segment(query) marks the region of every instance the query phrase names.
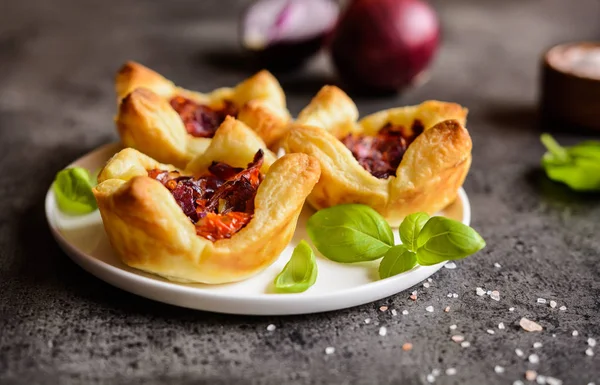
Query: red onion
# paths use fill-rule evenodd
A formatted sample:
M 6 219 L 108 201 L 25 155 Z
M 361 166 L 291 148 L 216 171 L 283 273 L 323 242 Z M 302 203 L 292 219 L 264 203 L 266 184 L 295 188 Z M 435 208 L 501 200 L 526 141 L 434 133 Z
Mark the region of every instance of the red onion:
M 339 6 L 333 0 L 259 0 L 250 5 L 243 16 L 241 27 L 241 38 L 243 47 L 256 55 L 263 65 L 276 69 L 288 69 L 300 66 L 320 49 L 327 35 L 333 28 L 339 14 Z
M 383 91 L 397 90 L 408 85 L 428 66 L 438 46 L 440 32 L 438 19 L 432 7 L 422 0 L 354 0 L 342 16 L 332 38 L 331 47 L 332 58 L 342 79 L 350 85 L 360 88 Z

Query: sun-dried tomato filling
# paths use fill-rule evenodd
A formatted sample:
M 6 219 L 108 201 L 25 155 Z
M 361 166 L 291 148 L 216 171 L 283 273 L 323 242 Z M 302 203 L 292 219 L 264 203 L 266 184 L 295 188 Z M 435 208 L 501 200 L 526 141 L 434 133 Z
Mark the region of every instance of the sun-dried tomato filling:
M 260 170 L 263 163 L 263 151 L 259 150 L 255 155 L 253 161 L 245 168 L 235 168 L 224 163 L 213 162 L 209 168 L 209 174 L 196 178 L 185 176 L 181 176 L 178 172 L 155 169 L 148 171 L 148 176 L 162 183 L 171 193 L 185 214 L 195 225 L 197 234 L 213 241 L 230 237 L 245 226 L 252 218 L 254 211 L 254 199 L 258 188 L 263 179 Z
M 403 126 L 395 126 L 390 123 L 386 124 L 375 136 L 370 136 L 358 134 L 349 134 L 341 139 L 342 143 L 351 150 L 354 156 L 362 166 L 374 176 L 381 179 L 386 179 L 395 174 L 404 154 L 411 143 L 415 140 L 417 136 L 423 132 L 424 127 L 420 121 L 415 120 L 410 129 Z
M 175 96 L 170 100 L 170 104 L 180 116 L 184 123 L 186 129 L 189 134 L 196 137 L 212 138 L 218 128 L 228 115 L 236 117 L 237 111 L 234 105 L 230 102 L 225 102 L 223 109 L 213 109 L 207 106 L 199 104 L 191 100 L 181 96 Z

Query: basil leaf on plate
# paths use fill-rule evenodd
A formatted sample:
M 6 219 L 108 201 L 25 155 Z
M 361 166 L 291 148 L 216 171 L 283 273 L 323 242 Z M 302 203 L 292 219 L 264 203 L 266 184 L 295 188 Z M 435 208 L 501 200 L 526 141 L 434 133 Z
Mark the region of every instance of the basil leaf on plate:
M 290 259 L 281 272 L 276 278 L 274 282 L 276 292 L 291 293 L 297 293 L 305 291 L 315 283 L 317 276 L 317 265 L 315 256 L 311 248 L 306 241 L 302 240 L 295 248 Z
M 52 186 L 56 201 L 60 210 L 66 213 L 74 215 L 86 214 L 92 212 L 98 207 L 94 196 L 92 190 L 94 184 L 91 179 L 89 172 L 85 168 L 75 167 L 62 170 L 57 173 L 55 180 Z
M 436 216 L 429 219 L 419 234 L 417 240 L 417 249 L 416 253 L 417 261 L 421 266 L 433 265 L 448 260 L 452 260 L 461 259 L 473 254 L 485 247 L 485 242 L 481 236 L 472 228 L 462 223 L 448 218 Z
M 369 206 L 358 204 L 344 204 L 320 210 L 309 218 L 307 225 L 307 231 L 315 247 L 327 258 L 337 262 L 349 263 L 374 260 L 382 257 L 394 244 L 394 238 L 390 226 L 382 216 Z
M 426 223 L 430 217 L 427 213 L 423 212 L 418 212 L 409 215 L 403 220 L 399 228 L 399 234 L 403 244 L 405 245 L 407 249 L 412 251 L 416 251 L 417 247 L 417 238 L 421 230 Z
M 389 249 L 387 253 L 384 256 L 379 267 L 379 274 L 381 280 L 410 270 L 416 266 L 417 262 L 417 258 L 415 253 L 409 250 L 403 245 L 398 245 Z
M 542 165 L 548 177 L 555 181 L 564 183 L 574 190 L 579 191 L 600 191 L 600 142 L 594 141 L 587 141 L 571 147 L 562 147 L 548 134 L 541 134 L 541 140 L 548 151 L 542 157 Z

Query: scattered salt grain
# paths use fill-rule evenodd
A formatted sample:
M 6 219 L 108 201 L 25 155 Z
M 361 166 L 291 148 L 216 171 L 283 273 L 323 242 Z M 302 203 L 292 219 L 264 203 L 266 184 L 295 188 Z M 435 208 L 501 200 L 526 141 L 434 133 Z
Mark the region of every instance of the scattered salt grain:
M 550 385 L 562 385 L 562 380 L 554 378 L 555 377 L 546 377 L 546 383 Z
M 538 349 L 542 347 L 544 345 L 540 342 L 536 342 L 533 344 L 533 348 Z
M 450 306 L 446 306 L 448 307 L 445 307 L 444 312 L 448 313 L 450 310 Z
M 511 312 L 512 312 L 516 309 L 514 307 L 510 307 L 509 310 Z
M 491 290 L 487 290 L 486 293 L 487 295 L 491 295 L 492 293 L 492 291 Z
M 397 310 L 393 309 L 392 308 L 391 313 L 394 317 L 395 316 L 397 315 Z
M 567 307 L 563 305 L 563 306 L 560 307 L 559 310 L 564 311 L 568 310 L 567 309 Z
M 498 329 L 503 330 L 505 329 L 505 326 L 503 322 L 500 322 L 498 325 Z
M 434 310 L 433 306 L 429 306 L 424 309 L 428 312 L 433 312 Z
M 543 330 L 542 326 L 535 322 L 523 317 L 521 319 L 519 323 L 522 328 L 526 331 L 531 332 L 541 331 Z
M 452 296 L 454 298 L 458 298 L 458 294 L 457 293 L 453 293 Z
M 448 293 L 447 296 L 448 298 L 452 298 L 452 293 Z
M 334 353 L 335 352 L 335 348 L 333 347 L 326 347 L 325 349 L 325 353 L 328 355 L 330 355 Z
M 424 283 L 423 284 L 424 289 L 425 288 L 429 288 L 430 287 L 430 283 L 426 282 Z
M 404 343 L 402 346 L 403 351 L 408 351 L 412 350 L 413 346 L 412 343 Z
M 388 306 L 382 306 L 378 309 L 382 312 L 384 312 L 388 310 Z
M 379 331 L 379 335 L 382 336 L 386 336 L 387 332 L 387 328 L 382 326 L 383 327 L 380 327 Z
M 449 368 L 445 370 L 446 374 L 446 375 L 451 376 L 455 375 L 457 372 L 458 371 L 454 368 Z
M 577 337 L 579 334 L 577 330 L 575 330 L 572 332 L 572 336 L 574 337 Z
M 591 347 L 587 349 L 586 349 L 585 353 L 586 355 L 591 357 L 594 356 L 594 353 L 592 348 Z
M 276 330 L 276 326 L 273 324 L 269 324 L 267 327 L 267 331 L 272 331 Z
M 460 343 L 464 341 L 464 337 L 461 335 L 455 335 L 451 337 L 452 340 L 457 343 Z
M 461 347 L 466 348 L 470 346 L 470 342 L 466 341 L 465 341 L 461 343 Z
M 494 367 L 494 371 L 498 374 L 504 373 L 505 369 L 504 367 L 497 365 Z
M 533 364 L 535 364 L 539 363 L 539 356 L 536 354 L 531 354 L 528 358 L 529 362 Z
M 595 347 L 596 345 L 596 340 L 593 338 L 588 338 L 587 342 L 590 347 Z
M 500 300 L 500 294 L 497 290 L 491 292 L 490 296 L 493 300 L 498 301 Z
M 435 382 L 435 376 L 434 378 L 433 374 L 428 374 L 426 378 L 427 382 L 431 383 Z
M 546 381 L 547 377 L 542 375 L 538 375 L 536 379 L 537 384 L 544 385 L 542 384 L 546 384 Z
M 517 380 L 513 382 L 513 385 L 524 385 L 524 384 L 521 380 Z
M 436 377 L 438 377 L 441 373 L 440 369 L 435 368 L 435 369 L 432 370 L 431 374 L 435 376 Z
M 489 329 L 488 328 L 487 333 L 492 335 L 495 334 L 494 330 Z
M 494 267 L 499 268 L 501 268 L 501 265 L 500 264 L 496 262 L 495 264 L 494 262 Z
M 546 299 L 542 298 L 537 298 L 537 303 L 541 304 L 545 304 L 547 302 Z
M 518 357 L 522 357 L 524 356 L 524 352 L 520 349 L 516 348 L 518 349 L 515 349 L 515 352 Z
M 431 283 L 433 280 L 432 278 L 427 278 L 427 281 Z
M 416 290 L 411 293 L 411 294 L 416 296 L 417 295 L 417 291 Z
M 486 294 L 486 291 L 481 288 L 482 287 L 477 287 L 476 289 L 476 293 L 478 296 L 482 296 Z
M 407 315 L 410 313 L 406 310 L 403 310 L 402 313 L 403 315 Z
M 557 302 L 553 300 L 551 300 L 550 303 L 550 307 L 552 308 L 556 308 L 557 304 Z
M 537 376 L 537 372 L 533 370 L 528 370 L 525 372 L 525 376 L 526 380 L 530 381 L 534 381 L 535 380 Z
M 367 318 L 364 320 L 365 324 L 370 324 L 371 320 L 370 318 Z
M 444 267 L 448 269 L 456 269 L 457 265 L 453 262 L 449 262 L 445 264 Z
M 451 330 L 455 330 L 457 327 L 457 325 L 453 324 L 454 325 L 450 325 L 449 329 Z
M 591 382 L 586 385 L 595 385 L 595 383 Z

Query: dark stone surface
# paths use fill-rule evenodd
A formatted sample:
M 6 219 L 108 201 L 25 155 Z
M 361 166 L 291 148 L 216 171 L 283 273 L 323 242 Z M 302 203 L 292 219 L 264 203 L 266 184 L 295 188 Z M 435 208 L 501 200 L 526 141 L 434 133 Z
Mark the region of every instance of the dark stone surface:
M 469 127 L 474 140 L 474 162 L 465 186 L 473 206 L 473 223 L 489 244 L 479 255 L 459 263 L 456 270 L 441 269 L 429 289 L 419 288 L 418 302 L 409 301 L 407 292 L 365 306 L 325 314 L 287 317 L 236 317 L 193 311 L 156 303 L 114 288 L 81 270 L 62 253 L 49 234 L 42 209 L 43 196 L 56 171 L 75 158 L 116 137 L 111 121 L 115 110 L 112 75 L 124 60 L 132 58 L 160 71 L 184 86 L 205 90 L 234 83 L 251 73 L 246 61 L 236 54 L 235 16 L 243 4 L 226 1 L 124 1 L 24 0 L 2 3 L 0 15 L 0 382 L 10 384 L 90 383 L 205 384 L 248 383 L 262 384 L 303 383 L 320 384 L 422 384 L 433 369 L 457 368 L 456 376 L 440 375 L 436 384 L 511 384 L 529 368 L 572 384 L 600 383 L 600 347 L 594 357 L 584 355 L 589 335 L 600 339 L 600 197 L 576 195 L 546 180 L 537 168 L 542 151 L 536 119 L 537 66 L 540 52 L 551 43 L 568 40 L 600 38 L 600 3 L 594 0 L 436 1 L 444 23 L 444 44 L 426 85 L 393 98 L 358 98 L 363 113 L 431 98 L 461 102 L 470 108 Z M 282 78 L 294 114 L 329 77 L 318 62 L 308 74 Z M 543 333 L 526 333 L 517 326 L 522 315 L 537 320 L 546 328 Z M 537 366 L 516 356 L 515 347 L 530 355 L 535 341 L 543 342 Z M 500 302 L 474 295 L 477 286 L 501 291 Z M 450 340 L 453 323 L 472 345 L 463 349 Z M 568 307 L 565 312 L 535 302 L 539 296 Z M 380 305 L 411 312 L 404 316 L 378 311 Z M 566 142 L 581 140 L 580 136 L 565 133 L 558 138 Z M 409 353 L 400 348 L 405 341 L 415 345 Z M 387 337 L 377 335 L 381 325 L 388 327 Z M 334 355 L 323 354 L 326 346 L 336 347 Z M 503 374 L 494 373 L 495 364 L 506 368 Z M 449 291 L 459 293 L 458 299 L 446 298 Z M 265 330 L 271 322 L 278 327 L 273 333 Z M 424 311 L 429 304 L 436 308 L 434 314 Z M 497 330 L 498 322 L 504 322 L 506 330 Z M 449 314 L 440 310 L 451 305 Z

